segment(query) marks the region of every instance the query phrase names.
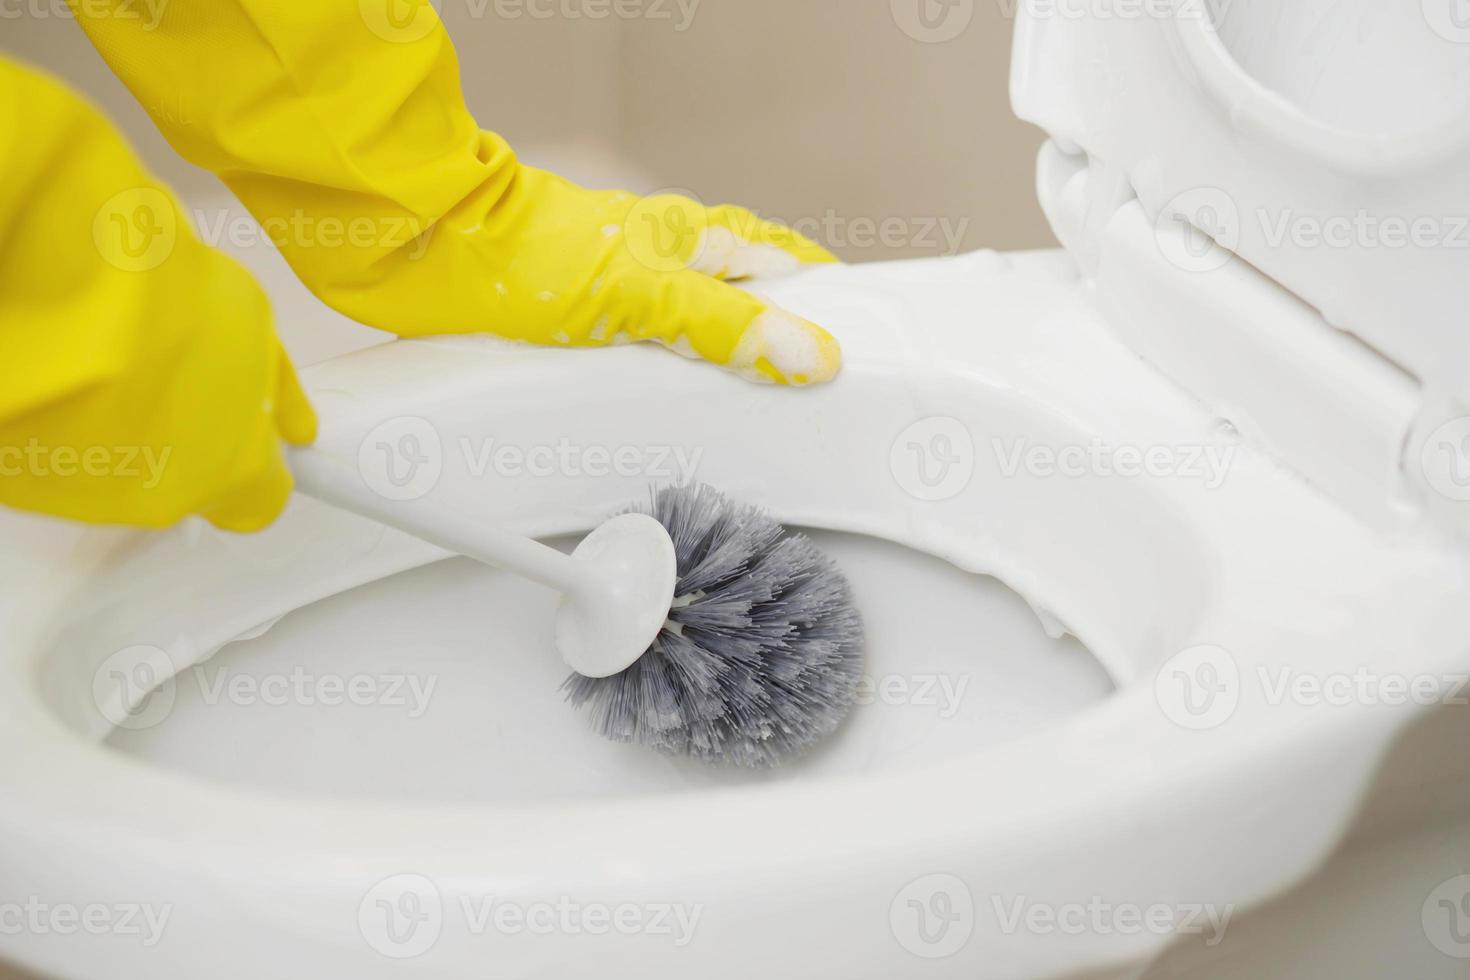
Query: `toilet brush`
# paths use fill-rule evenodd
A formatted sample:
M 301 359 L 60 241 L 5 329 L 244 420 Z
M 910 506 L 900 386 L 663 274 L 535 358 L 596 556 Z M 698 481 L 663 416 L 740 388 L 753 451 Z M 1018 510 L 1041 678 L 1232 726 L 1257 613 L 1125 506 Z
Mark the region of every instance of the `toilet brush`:
M 668 753 L 746 767 L 771 766 L 805 750 L 835 730 L 854 701 L 862 667 L 863 630 L 845 576 L 808 538 L 788 530 L 758 508 L 737 504 L 705 485 L 656 488 L 647 504 L 611 518 L 585 537 L 570 555 L 536 541 L 486 526 L 484 521 L 429 500 L 389 501 L 366 486 L 356 469 L 315 448 L 291 449 L 290 464 L 300 493 L 376 521 L 454 552 L 549 586 L 562 594 L 555 621 L 556 646 L 573 673 L 562 687 L 575 707 L 590 706 L 593 727 L 614 740 L 641 743 Z

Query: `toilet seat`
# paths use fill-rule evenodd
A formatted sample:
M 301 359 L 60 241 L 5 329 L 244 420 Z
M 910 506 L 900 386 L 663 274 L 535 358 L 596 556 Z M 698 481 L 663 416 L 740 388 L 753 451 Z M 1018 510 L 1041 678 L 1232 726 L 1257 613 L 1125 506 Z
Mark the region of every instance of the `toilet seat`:
M 574 420 L 578 439 L 615 445 L 630 432 L 652 444 L 704 446 L 700 477 L 793 523 L 882 536 L 1000 578 L 1083 639 L 1116 679 L 1120 694 L 1056 730 L 931 766 L 838 780 L 571 804 L 415 806 L 248 792 L 159 770 L 99 747 L 111 710 L 95 698 L 98 672 L 123 650 L 158 646 L 178 670 L 307 603 L 442 557 L 441 551 L 302 500 L 271 531 L 242 540 L 192 528 L 165 537 L 96 532 L 40 576 L 31 562 L 0 561 L 0 741 L 23 748 L 0 757 L 0 878 L 20 895 L 171 904 L 170 941 L 148 950 L 120 936 L 17 936 L 12 956 L 60 976 L 257 978 L 265 964 L 291 963 L 303 976 L 430 976 L 537 975 L 595 952 L 601 976 L 749 976 L 755 956 L 778 971 L 881 978 L 907 975 L 916 961 L 891 930 L 890 907 L 911 883 L 939 873 L 965 883 L 975 919 L 967 943 L 929 965 L 936 976 L 1055 975 L 1099 961 L 1140 963 L 1157 954 L 1169 937 L 1145 933 L 1042 935 L 1007 927 L 993 906 L 1013 900 L 1249 905 L 1308 875 L 1340 841 L 1388 746 L 1419 713 L 1358 704 L 1327 711 L 1271 701 L 1253 679 L 1257 667 L 1286 664 L 1307 672 L 1351 665 L 1440 679 L 1464 668 L 1458 621 L 1470 563 L 1436 537 L 1381 535 L 1277 462 L 1254 450 L 1116 339 L 1059 251 L 815 269 L 761 290 L 842 336 L 849 363 L 838 384 L 808 391 L 760 390 L 644 347 L 578 353 L 518 347 L 476 337 L 400 342 L 319 365 L 305 379 L 326 420 L 320 445 L 351 460 L 380 437 L 434 431 L 445 449 L 434 495 L 525 534 L 581 532 L 644 488 L 640 480 L 475 481 L 456 469 L 455 439 L 513 432 L 521 443 L 554 444 Z M 455 927 L 457 896 L 701 903 L 700 941 L 678 950 L 634 935 L 552 947 L 532 936 L 479 938 Z M 1235 447 L 1229 478 L 1216 488 L 1179 475 L 1053 477 L 1004 467 L 1016 438 L 1046 446 Z M 401 961 L 365 940 L 358 914 L 369 897 L 399 899 L 428 879 L 444 909 L 432 947 Z M 1240 677 L 1227 716 L 1179 714 L 1168 685 L 1205 667 Z M 939 472 L 943 463 L 973 469 L 964 481 Z

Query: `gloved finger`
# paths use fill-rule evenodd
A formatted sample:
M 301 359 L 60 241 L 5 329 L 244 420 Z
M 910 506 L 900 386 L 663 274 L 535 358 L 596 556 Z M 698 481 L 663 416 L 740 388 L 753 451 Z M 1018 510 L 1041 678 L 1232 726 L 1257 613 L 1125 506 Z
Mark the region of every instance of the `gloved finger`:
M 277 440 L 273 450 L 253 454 L 258 461 L 255 469 L 230 484 L 228 495 L 200 509 L 200 514 L 221 530 L 242 533 L 259 531 L 271 524 L 283 511 L 292 493 L 294 485 Z
M 841 348 L 835 339 L 819 326 L 755 296 L 691 269 L 672 273 L 634 273 L 624 278 L 611 296 L 609 314 L 615 328 L 636 340 L 654 340 L 680 353 L 713 362 L 749 380 L 779 384 L 802 385 L 829 382 L 841 368 Z
M 277 375 L 274 400 L 274 414 L 276 425 L 282 439 L 294 445 L 308 445 L 315 441 L 317 433 L 317 416 L 305 394 L 293 365 L 282 347 L 277 344 Z
M 271 524 L 284 509 L 294 488 L 294 481 L 285 460 L 281 441 L 302 446 L 316 440 L 317 417 L 306 396 L 284 347 L 276 340 L 272 345 L 269 368 L 274 374 L 274 381 L 267 390 L 273 392 L 268 408 L 268 418 L 254 430 L 237 458 L 247 461 L 250 469 L 229 481 L 224 496 L 200 509 L 200 513 L 219 529 L 236 532 L 255 532 Z
M 830 251 L 791 227 L 761 218 L 747 209 L 730 204 L 707 210 L 708 225 L 702 249 L 695 263 L 696 270 L 727 280 L 786 274 L 805 264 L 831 264 L 839 261 Z
M 838 261 L 830 252 L 793 229 L 758 217 L 747 209 L 727 205 L 709 209 L 694 199 L 678 194 L 658 194 L 637 199 L 626 213 L 621 230 L 627 250 L 643 267 L 656 272 L 673 272 L 689 269 L 723 280 L 778 276 L 794 272 L 804 264 L 831 263 Z

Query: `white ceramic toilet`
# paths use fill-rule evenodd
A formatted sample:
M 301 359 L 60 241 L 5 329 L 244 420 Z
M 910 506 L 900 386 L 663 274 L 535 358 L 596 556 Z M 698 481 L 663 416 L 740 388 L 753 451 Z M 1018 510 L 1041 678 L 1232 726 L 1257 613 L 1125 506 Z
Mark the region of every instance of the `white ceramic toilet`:
M 397 343 L 340 357 L 307 371 L 327 450 L 356 461 L 375 490 L 450 503 L 527 535 L 578 534 L 663 480 L 692 475 L 814 531 L 847 568 L 870 628 L 870 691 L 829 746 L 775 774 L 714 772 L 599 740 L 560 698 L 547 594 L 360 519 L 300 499 L 266 534 L 240 539 L 193 524 L 166 535 L 76 530 L 7 514 L 0 602 L 0 957 L 62 978 L 455 977 L 1115 977 L 1462 976 L 1470 963 L 1467 714 L 1470 493 L 1470 231 L 1460 251 L 1450 226 L 1470 208 L 1470 30 L 1415 4 L 1265 2 L 1151 5 L 1021 4 L 1012 85 L 1017 112 L 1051 134 L 1039 164 L 1040 197 L 1065 250 L 817 269 L 758 289 L 840 336 L 848 364 L 837 384 L 801 392 L 758 388 L 645 347 L 569 353 L 466 337 Z M 1386 219 L 1437 219 L 1445 236 L 1385 246 Z M 1310 228 L 1338 229 L 1354 218 L 1340 244 L 1311 244 Z

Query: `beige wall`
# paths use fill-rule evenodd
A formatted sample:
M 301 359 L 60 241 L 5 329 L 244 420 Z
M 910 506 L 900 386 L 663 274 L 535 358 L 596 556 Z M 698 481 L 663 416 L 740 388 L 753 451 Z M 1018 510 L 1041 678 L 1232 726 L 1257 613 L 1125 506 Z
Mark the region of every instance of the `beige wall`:
M 1003 3 L 975 2 L 973 22 L 956 39 L 926 44 L 903 33 L 885 0 L 705 0 L 687 33 L 677 35 L 666 25 L 633 21 L 626 40 L 622 79 L 626 106 L 626 152 L 673 184 L 686 181 L 708 199 L 746 202 L 789 220 L 837 217 L 848 241 L 835 243 L 850 261 L 935 251 L 916 241 L 897 248 L 861 246 L 861 220 L 905 219 L 918 239 L 926 218 L 965 232 L 965 247 L 1031 248 L 1053 242 L 1036 203 L 1032 175 L 1041 133 L 1013 118 L 1007 88 L 1011 23 L 1002 16 Z

